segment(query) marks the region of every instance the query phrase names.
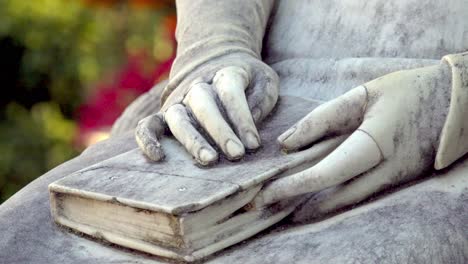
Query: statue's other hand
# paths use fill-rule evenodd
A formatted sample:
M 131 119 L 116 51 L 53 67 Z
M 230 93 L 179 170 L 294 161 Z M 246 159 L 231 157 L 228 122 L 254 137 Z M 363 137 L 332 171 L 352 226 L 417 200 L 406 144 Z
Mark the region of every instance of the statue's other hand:
M 218 160 L 218 149 L 230 160 L 236 160 L 243 157 L 246 149 L 253 150 L 260 147 L 261 142 L 256 125 L 269 114 L 277 102 L 279 90 L 279 80 L 277 74 L 267 65 L 257 59 L 245 54 L 236 54 L 232 56 L 220 57 L 215 61 L 210 61 L 200 66 L 179 84 L 165 102 L 160 112 L 141 120 L 136 129 L 136 139 L 143 152 L 152 160 L 158 161 L 164 158 L 164 154 L 158 140 L 158 136 L 164 132 L 166 125 L 174 136 L 201 165 L 210 165 Z
M 345 94 L 320 106 L 280 136 L 278 140 L 282 147 L 289 151 L 300 149 L 330 136 L 350 134 L 348 138 L 330 154 L 314 166 L 295 174 L 277 180 L 265 186 L 253 201 L 253 207 L 260 207 L 292 196 L 319 191 L 330 188 L 327 198 L 317 204 L 317 210 L 324 213 L 361 201 L 374 193 L 387 187 L 411 180 L 433 167 L 440 134 L 448 111 L 450 96 L 450 69 L 445 63 L 434 66 L 396 72 L 381 77 L 351 90 Z

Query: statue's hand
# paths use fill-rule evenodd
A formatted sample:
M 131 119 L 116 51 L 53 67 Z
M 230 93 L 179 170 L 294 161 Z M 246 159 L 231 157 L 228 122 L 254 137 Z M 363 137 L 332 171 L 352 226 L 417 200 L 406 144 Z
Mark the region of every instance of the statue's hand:
M 201 165 L 208 165 L 218 161 L 218 151 L 208 142 L 212 142 L 230 160 L 240 159 L 244 154 L 246 149 L 253 150 L 258 148 L 261 143 L 256 126 L 274 107 L 278 99 L 279 80 L 277 75 L 268 65 L 248 54 L 231 54 L 200 65 L 179 84 L 174 89 L 163 105 L 160 113 L 148 117 L 140 121 L 136 129 L 136 138 L 140 147 L 149 158 L 156 161 L 163 159 L 164 155 L 160 145 L 158 139 L 167 126 L 175 137 Z
M 433 167 L 440 134 L 448 111 L 451 82 L 450 67 L 444 64 L 434 66 L 397 72 L 379 78 L 351 90 L 345 94 L 317 108 L 280 136 L 278 140 L 283 148 L 290 151 L 305 147 L 326 137 L 344 134 L 351 134 L 348 138 L 330 154 L 314 166 L 295 174 L 277 180 L 265 186 L 253 201 L 253 207 L 259 207 L 292 196 L 319 191 L 331 187 L 329 196 L 317 205 L 318 210 L 328 211 L 358 202 L 387 187 L 405 182 L 414 178 Z

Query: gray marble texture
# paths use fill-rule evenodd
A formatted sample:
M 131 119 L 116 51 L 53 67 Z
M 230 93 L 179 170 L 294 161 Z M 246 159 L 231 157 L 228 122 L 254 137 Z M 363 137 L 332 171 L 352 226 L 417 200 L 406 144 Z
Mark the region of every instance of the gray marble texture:
M 254 153 L 249 154 L 240 161 L 231 162 L 223 157 L 217 165 L 206 168 L 198 166 L 193 159 L 175 139 L 166 137 L 161 143 L 166 154 L 165 162 L 154 162 L 147 159 L 138 148 L 75 173 L 55 183 L 54 186 L 60 186 L 74 190 L 87 192 L 91 197 L 93 193 L 106 196 L 110 200 L 114 197 L 124 203 L 129 202 L 138 207 L 174 214 L 180 214 L 201 209 L 211 204 L 237 192 L 249 189 L 256 185 L 264 182 L 270 178 L 278 176 L 284 171 L 291 167 L 301 165 L 301 161 L 310 163 L 322 157 L 330 152 L 336 144 L 332 144 L 331 148 L 321 147 L 288 155 L 280 152 L 276 143 L 276 138 L 286 129 L 317 106 L 320 102 L 307 100 L 296 97 L 284 96 L 278 104 L 276 112 L 270 119 L 265 121 L 260 132 L 264 147 Z
M 298 209 L 293 215 L 271 228 L 242 243 L 227 249 L 206 260 L 212 263 L 293 263 L 466 263 L 468 259 L 468 186 L 466 178 L 468 171 L 468 163 L 461 161 L 451 169 L 445 170 L 425 181 L 408 187 L 382 198 L 375 197 L 371 204 L 353 208 L 347 208 L 345 212 L 322 221 L 314 216 L 314 199 L 310 200 L 302 209 Z M 136 148 L 132 131 L 117 133 L 111 139 L 90 147 L 78 157 L 55 168 L 33 182 L 0 206 L 0 263 L 166 263 L 166 260 L 94 241 L 90 238 L 77 235 L 61 228 L 54 224 L 50 214 L 47 186 L 51 183 L 81 169 Z M 298 90 L 288 90 L 284 85 L 292 82 L 296 79 L 305 79 L 303 68 L 292 60 L 287 68 L 278 69 L 291 74 L 282 76 L 281 89 L 285 95 L 305 93 L 310 85 L 318 85 L 316 81 L 304 81 L 296 83 Z M 343 86 L 329 92 L 338 94 L 343 90 L 349 89 L 353 86 L 343 82 Z M 132 105 L 129 113 L 145 112 L 138 109 L 143 104 Z M 146 100 L 156 100 L 146 94 Z M 333 82 L 337 80 L 330 79 L 326 82 Z M 130 117 L 122 115 L 122 119 Z
M 342 263 L 465 263 L 468 259 L 468 182 L 466 178 L 468 171 L 468 162 L 459 162 L 454 168 L 395 193 L 383 197 L 367 205 L 360 206 L 330 218 L 320 221 L 313 219 L 313 200 L 285 221 L 240 244 L 226 250 L 207 260 L 211 263 Z M 0 263 L 163 263 L 167 261 L 155 257 L 97 242 L 67 231 L 55 225 L 50 216 L 47 189 L 48 184 L 79 169 L 136 147 L 131 134 L 113 138 L 90 148 L 80 156 L 54 169 L 32 183 L 6 202 L 0 208 Z
M 308 0 L 297 1 L 281 0 L 275 5 L 263 47 L 263 57 L 280 75 L 282 94 L 322 100 L 329 100 L 358 85 L 393 71 L 436 63 L 444 55 L 468 50 L 467 7 L 466 0 L 437 1 L 402 0 L 392 1 L 374 0 L 330 1 Z M 317 219 L 314 213 L 314 198 L 286 220 L 246 241 L 205 260 L 211 263 L 461 263 L 468 263 L 468 161 L 464 159 L 436 175 L 429 174 L 419 182 L 372 199 L 324 219 Z M 76 235 L 56 226 L 51 219 L 47 188 L 50 183 L 86 167 L 136 148 L 132 132 L 123 133 L 133 127 L 139 119 L 157 110 L 158 91 L 145 95 L 128 109 L 117 124 L 113 138 L 89 148 L 78 157 L 55 168 L 33 182 L 0 206 L 0 263 L 165 263 L 162 259 L 104 244 Z M 366 61 L 369 57 L 374 63 Z
M 330 0 L 326 1 L 318 0 L 278 0 L 273 8 L 263 50 L 264 59 L 270 64 L 289 59 L 306 58 L 320 59 L 325 58 L 341 59 L 350 58 L 399 58 L 438 59 L 447 54 L 464 52 L 468 50 L 468 32 L 466 15 L 468 11 L 468 5 L 466 0 L 395 0 L 391 1 L 379 0 Z

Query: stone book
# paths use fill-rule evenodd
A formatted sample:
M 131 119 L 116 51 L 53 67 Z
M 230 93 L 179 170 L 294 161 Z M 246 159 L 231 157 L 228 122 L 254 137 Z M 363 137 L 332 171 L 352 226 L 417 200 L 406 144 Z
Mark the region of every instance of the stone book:
M 280 151 L 276 137 L 317 106 L 319 102 L 306 100 L 294 97 L 281 97 L 274 114 L 259 127 L 263 147 L 254 153 L 247 154 L 241 161 L 232 162 L 221 158 L 219 163 L 207 168 L 198 166 L 192 158 L 175 139 L 166 137 L 160 140 L 167 158 L 162 162 L 153 162 L 146 159 L 139 149 L 135 149 L 81 170 L 49 185 L 51 209 L 54 220 L 59 224 L 98 239 L 104 240 L 125 247 L 168 258 L 186 261 L 198 260 L 229 246 L 244 240 L 276 223 L 292 212 L 301 200 L 297 198 L 288 200 L 262 208 L 250 209 L 246 207 L 260 190 L 264 184 L 275 178 L 285 176 L 315 163 L 331 151 L 341 142 L 337 138 L 324 141 L 307 150 L 286 155 Z

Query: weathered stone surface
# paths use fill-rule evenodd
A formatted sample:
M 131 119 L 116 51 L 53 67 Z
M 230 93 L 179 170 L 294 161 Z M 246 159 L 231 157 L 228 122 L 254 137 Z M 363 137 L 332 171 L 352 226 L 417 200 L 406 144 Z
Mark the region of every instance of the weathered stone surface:
M 167 159 L 161 163 L 148 160 L 139 149 L 132 150 L 72 174 L 50 185 L 52 211 L 56 222 L 69 228 L 127 247 L 162 256 L 181 259 L 192 260 L 208 255 L 249 237 L 277 222 L 290 213 L 298 203 L 285 201 L 284 205 L 268 207 L 232 215 L 237 210 L 249 203 L 265 182 L 274 177 L 281 177 L 297 167 L 311 166 L 333 150 L 342 140 L 332 139 L 316 145 L 310 149 L 288 155 L 279 151 L 276 139 L 286 127 L 319 104 L 315 101 L 310 101 L 295 97 L 284 96 L 278 106 L 274 116 L 265 122 L 260 131 L 264 145 L 260 150 L 247 156 L 241 161 L 233 162 L 223 159 L 217 164 L 209 168 L 198 167 L 191 156 L 175 139 L 167 137 L 161 141 Z M 211 222 L 207 219 L 189 223 L 189 213 L 202 219 L 206 213 L 200 209 L 210 210 L 212 223 L 204 225 L 200 221 Z M 243 197 L 239 197 L 239 192 L 257 189 L 250 196 L 250 200 L 244 200 L 242 204 L 236 204 Z M 231 208 L 217 209 L 216 204 L 231 199 Z M 202 232 L 190 232 L 197 225 Z M 140 215 L 140 210 L 145 210 L 147 214 Z M 159 222 L 153 219 L 160 217 Z M 161 244 L 168 243 L 170 247 Z
M 452 170 L 446 170 L 434 178 L 395 193 L 388 197 L 378 201 L 377 205 L 371 205 L 356 208 L 322 222 L 314 222 L 314 204 L 312 200 L 290 218 L 271 229 L 265 231 L 247 241 L 219 253 L 208 260 L 212 263 L 221 263 L 242 261 L 248 263 L 291 263 L 291 259 L 299 263 L 350 263 L 357 262 L 404 263 L 410 261 L 416 263 L 466 263 L 468 259 L 468 231 L 467 184 L 465 179 L 468 169 L 466 162 L 456 166 L 457 177 L 453 177 Z M 96 242 L 88 238 L 79 236 L 58 227 L 53 221 L 50 214 L 47 188 L 49 184 L 74 172 L 125 152 L 137 148 L 131 131 L 88 148 L 78 157 L 57 167 L 33 182 L 0 206 L 0 259 L 7 263 L 165 263 L 163 259 Z M 305 79 L 308 73 L 291 62 L 289 75 L 282 76 L 282 85 L 293 83 L 294 78 L 306 81 L 296 82 L 297 90 L 282 87 L 282 91 L 298 94 L 316 83 Z M 353 86 L 343 82 L 344 89 L 349 89 Z
M 244 263 L 407 263 L 465 263 L 468 259 L 468 182 L 466 178 L 468 163 L 464 162 L 452 171 L 435 177 L 379 200 L 319 222 L 305 221 L 313 212 L 313 202 L 296 212 L 291 227 L 284 223 L 268 233 L 248 241 L 242 245 L 233 247 L 213 259 L 211 263 L 227 263 L 237 261 Z
M 464 15 L 468 6 L 464 0 L 442 1 L 384 1 L 286 1 L 278 1 L 263 48 L 264 58 L 281 76 L 281 93 L 325 100 L 329 100 L 353 87 L 395 70 L 418 67 L 419 63 L 436 63 L 445 54 L 468 50 L 468 45 Z M 355 208 L 320 222 L 314 222 L 314 201 L 296 212 L 293 218 L 287 221 L 209 259 L 211 263 L 245 262 L 254 263 L 468 263 L 468 233 L 467 182 L 468 166 L 465 160 L 436 176 L 363 206 Z M 161 263 L 165 260 L 99 243 L 77 236 L 57 227 L 50 218 L 47 185 L 56 180 L 98 162 L 135 148 L 133 134 L 129 133 L 97 145 L 87 150 L 79 157 L 52 170 L 29 185 L 0 207 L 0 261 L 6 263 Z M 374 63 L 362 58 L 347 60 L 351 57 L 373 57 Z M 133 113 L 152 113 L 146 107 Z M 406 58 L 388 61 L 379 57 Z M 321 63 L 321 58 L 329 59 L 330 63 Z M 124 116 L 139 119 L 145 116 Z
M 241 244 L 224 251 L 209 259 L 211 263 L 243 262 L 248 263 L 290 263 L 294 261 L 298 263 L 352 263 L 356 262 L 383 263 L 465 263 L 468 258 L 468 184 L 466 178 L 468 167 L 467 162 L 462 162 L 454 168 L 430 179 L 367 205 L 362 206 L 323 221 L 315 223 L 307 220 L 313 210 L 313 200 L 302 210 L 298 211 L 291 222 L 283 222 L 273 229 L 268 230 Z M 166 261 L 154 257 L 95 242 L 87 238 L 81 237 L 60 228 L 54 224 L 50 216 L 47 192 L 47 185 L 53 181 L 100 160 L 135 147 L 132 135 L 111 139 L 89 149 L 79 157 L 58 167 L 32 183 L 6 202 L 0 208 L 0 259 L 5 263 L 161 263 Z
M 274 8 L 270 25 L 266 33 L 266 39 L 264 43 L 265 59 L 269 64 L 293 58 L 311 58 L 315 59 L 324 58 L 403 58 L 438 59 L 448 54 L 462 52 L 468 50 L 467 21 L 465 17 L 468 12 L 468 6 L 465 0 L 450 0 L 446 1 L 432 0 L 396 0 L 392 1 L 376 0 L 351 0 L 347 1 L 333 0 L 326 1 L 316 0 L 302 0 L 298 1 L 278 0 Z
M 231 162 L 224 158 L 216 165 L 206 168 L 197 166 L 190 154 L 186 152 L 182 145 L 172 138 L 165 137 L 161 143 L 166 154 L 166 160 L 162 162 L 153 162 L 144 157 L 140 150 L 136 149 L 77 172 L 54 184 L 54 186 L 85 192 L 90 195 L 94 193 L 117 198 L 121 203 L 127 201 L 142 204 L 149 209 L 174 214 L 180 214 L 201 209 L 239 191 L 248 189 L 305 162 L 311 163 L 329 153 L 338 144 L 319 144 L 313 149 L 287 155 L 280 152 L 276 140 L 280 133 L 293 123 L 320 103 L 292 97 L 283 97 L 270 121 L 268 119 L 260 131 L 261 137 L 264 143 L 262 148 L 256 152 L 248 155 L 241 161 Z M 178 190 L 183 187 L 183 191 Z
M 427 180 L 362 206 L 322 221 L 310 220 L 314 218 L 314 201 L 312 200 L 292 217 L 273 228 L 262 233 L 207 260 L 212 263 L 238 262 L 255 263 L 292 263 L 350 263 L 354 262 L 405 263 L 465 263 L 468 258 L 468 183 L 466 177 L 468 170 L 468 163 L 462 161 L 454 169 L 448 170 Z M 0 259 L 6 263 L 160 263 L 166 261 L 155 257 L 96 242 L 88 238 L 79 236 L 56 226 L 51 219 L 47 191 L 48 184 L 77 170 L 136 147 L 131 133 L 124 136 L 113 138 L 90 148 L 79 157 L 56 168 L 29 185 L 0 207 Z

